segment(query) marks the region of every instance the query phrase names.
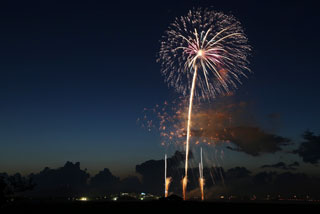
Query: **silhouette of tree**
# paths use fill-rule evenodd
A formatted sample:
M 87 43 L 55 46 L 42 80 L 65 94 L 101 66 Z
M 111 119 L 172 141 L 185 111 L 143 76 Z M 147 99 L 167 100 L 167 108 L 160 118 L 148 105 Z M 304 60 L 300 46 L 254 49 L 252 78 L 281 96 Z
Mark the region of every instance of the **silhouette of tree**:
M 31 178 L 27 178 L 20 175 L 22 174 L 17 173 L 11 176 L 9 176 L 5 173 L 1 173 L 3 174 L 0 174 L 0 204 L 5 202 L 7 197 L 10 196 L 15 196 L 15 194 L 21 193 L 34 188 L 35 184 L 33 182 Z
M 31 175 L 31 177 L 37 185 L 35 189 L 35 192 L 41 195 L 54 196 L 70 196 L 77 195 L 82 192 L 86 190 L 87 186 L 87 182 L 90 175 L 85 171 L 80 169 L 80 165 L 79 161 L 74 164 L 68 161 L 63 167 L 56 169 L 51 169 L 47 167 L 39 173 Z
M 102 171 L 101 171 L 93 177 L 92 177 L 90 182 L 91 186 L 95 191 L 95 192 L 102 193 L 107 193 L 114 192 L 117 190 L 120 180 L 120 179 L 112 174 L 109 169 L 106 168 Z
M 131 176 L 127 177 L 122 180 L 121 181 L 120 187 L 120 191 L 125 192 L 139 192 L 143 191 L 141 182 L 140 181 L 137 176 Z
M 8 186 L 6 182 L 5 181 L 4 177 L 0 176 L 0 205 L 5 202 L 6 197 L 7 193 Z

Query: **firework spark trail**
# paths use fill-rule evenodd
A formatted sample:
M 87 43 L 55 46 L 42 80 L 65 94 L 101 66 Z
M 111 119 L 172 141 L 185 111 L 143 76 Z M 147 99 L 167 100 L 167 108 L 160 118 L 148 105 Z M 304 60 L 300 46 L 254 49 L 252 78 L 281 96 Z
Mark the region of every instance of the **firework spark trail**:
M 169 176 L 167 179 L 166 177 L 165 184 L 165 197 L 168 197 L 169 191 L 169 187 L 172 180 L 171 176 L 170 178 Z
M 222 181 L 223 185 L 225 185 L 224 177 L 222 171 L 222 166 L 224 165 L 223 160 L 224 162 L 224 154 L 223 150 L 221 150 L 220 155 L 221 162 L 220 167 L 220 174 Z
M 186 147 L 186 151 L 185 170 L 185 176 L 183 179 L 183 195 L 184 201 L 186 198 L 186 192 L 188 172 L 188 168 L 189 152 L 190 133 L 192 111 L 194 92 L 195 86 L 197 74 L 197 68 L 196 66 L 194 71 L 192 85 L 191 91 L 189 103 L 188 117 L 187 126 L 187 134 Z
M 170 184 L 172 179 L 170 178 L 172 177 L 167 177 L 167 154 L 165 154 L 165 197 L 168 197 L 168 193 Z
M 251 49 L 247 42 L 247 38 L 239 22 L 233 16 L 229 16 L 219 12 L 197 9 L 189 12 L 187 15 L 176 19 L 170 26 L 164 37 L 164 41 L 161 44 L 158 61 L 161 61 L 162 72 L 166 78 L 166 82 L 184 95 L 190 94 L 187 124 L 185 174 L 182 181 L 183 187 L 183 198 L 186 199 L 186 194 L 188 178 L 188 164 L 190 133 L 192 110 L 193 100 L 194 96 L 206 99 L 213 98 L 222 93 L 229 93 L 231 89 L 237 89 L 237 83 L 241 83 L 240 76 L 246 77 L 244 70 L 250 71 L 247 65 L 249 64 L 247 57 Z
M 167 154 L 165 154 L 165 171 L 164 169 L 165 173 L 165 177 L 164 175 L 165 181 L 165 196 L 166 198 L 168 193 L 167 192 Z
M 212 182 L 215 186 L 216 183 L 214 177 L 212 173 L 211 168 L 209 171 Z
M 199 164 L 199 174 L 200 174 L 199 178 L 199 182 L 201 193 L 201 200 L 204 200 L 204 189 L 205 179 L 203 177 L 203 166 L 202 151 L 202 146 L 200 149 L 200 156 L 201 160 Z
M 220 164 L 220 161 L 219 163 L 217 156 L 218 156 L 217 152 L 218 154 L 218 150 L 216 148 L 214 158 L 217 164 L 217 170 L 220 176 L 221 182 L 222 180 L 223 185 L 225 185 L 224 178 L 222 171 L 222 164 Z M 222 157 L 220 154 L 220 158 Z
M 199 169 L 201 174 L 202 174 L 199 179 L 199 183 L 201 194 L 201 200 L 204 200 L 204 183 L 205 181 L 203 177 L 203 169 L 201 165 L 201 163 L 199 163 Z

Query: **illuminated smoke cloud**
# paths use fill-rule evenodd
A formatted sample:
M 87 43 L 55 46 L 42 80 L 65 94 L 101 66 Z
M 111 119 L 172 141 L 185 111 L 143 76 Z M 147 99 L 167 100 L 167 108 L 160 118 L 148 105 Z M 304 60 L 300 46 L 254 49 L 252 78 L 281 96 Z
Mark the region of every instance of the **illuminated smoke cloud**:
M 201 110 L 194 114 L 194 121 L 193 125 L 192 136 L 198 137 L 200 141 L 210 144 L 215 144 L 223 142 L 227 142 L 228 144 L 227 148 L 236 151 L 244 152 L 253 156 L 257 156 L 266 153 L 273 153 L 282 150 L 282 146 L 290 144 L 290 139 L 267 132 L 257 126 L 255 122 L 253 122 L 251 118 L 252 113 L 248 112 L 249 108 L 245 102 L 235 103 L 226 105 L 222 105 L 215 108 Z

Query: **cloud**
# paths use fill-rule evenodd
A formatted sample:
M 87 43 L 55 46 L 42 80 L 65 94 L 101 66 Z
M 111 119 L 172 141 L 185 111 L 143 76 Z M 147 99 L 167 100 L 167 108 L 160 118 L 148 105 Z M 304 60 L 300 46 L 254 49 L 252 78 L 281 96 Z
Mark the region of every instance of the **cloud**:
M 258 156 L 267 153 L 274 153 L 282 150 L 282 147 L 290 143 L 290 139 L 274 134 L 275 127 L 279 124 L 280 114 L 274 113 L 267 115 L 265 119 L 269 120 L 271 127 L 261 128 L 254 116 L 253 104 L 247 101 L 238 100 L 233 96 L 228 96 L 216 100 L 211 104 L 194 105 L 191 122 L 191 143 L 213 145 L 228 142 L 227 148 L 254 156 Z M 172 103 L 172 105 L 166 104 L 162 107 L 153 108 L 150 113 L 156 114 L 159 121 L 146 120 L 146 127 L 157 127 L 161 137 L 163 145 L 167 144 L 184 145 L 186 137 L 186 132 L 188 113 L 188 107 L 187 103 L 184 99 L 181 103 L 177 102 Z M 267 124 L 265 120 L 262 124 Z
M 296 161 L 288 165 L 290 167 L 299 167 L 301 165 Z
M 268 172 L 264 171 L 257 174 L 244 174 L 245 176 L 238 177 L 229 175 L 228 171 L 246 171 L 246 169 L 242 167 L 236 167 L 236 170 L 232 169 L 228 170 L 226 174 L 225 181 L 226 185 L 218 185 L 206 186 L 205 198 L 209 200 L 212 199 L 218 199 L 222 195 L 224 196 L 233 195 L 239 199 L 247 198 L 247 199 L 254 195 L 259 199 L 266 199 L 266 196 L 269 195 L 273 198 L 281 197 L 286 198 L 291 198 L 294 194 L 302 196 L 308 195 L 315 198 L 320 197 L 320 188 L 319 184 L 320 180 L 319 178 L 309 176 L 303 173 L 298 173 L 286 172 L 282 173 L 272 172 Z M 198 195 L 199 197 L 199 188 L 192 191 L 194 197 Z
M 273 134 L 267 133 L 259 128 L 257 127 L 234 127 L 226 129 L 225 140 L 228 140 L 234 144 L 237 148 L 227 147 L 237 151 L 241 151 L 253 156 L 258 156 L 264 153 L 274 153 L 282 150 L 281 146 L 289 145 L 290 139 Z
M 273 168 L 285 170 L 295 170 L 298 168 L 295 168 L 301 165 L 297 162 L 294 162 L 288 165 L 283 162 L 280 162 L 272 165 L 264 165 L 260 167 L 263 168 Z
M 109 169 L 106 168 L 102 171 L 101 171 L 93 177 L 92 177 L 90 181 L 91 187 L 93 187 L 94 188 L 96 192 L 103 192 L 107 191 L 112 192 L 116 192 L 120 181 L 120 179 L 112 174 Z
M 316 135 L 312 132 L 308 131 L 306 131 L 303 135 L 304 140 L 300 145 L 298 149 L 293 151 L 293 153 L 297 154 L 302 158 L 304 162 L 309 163 L 316 165 L 319 162 L 320 158 L 320 135 Z
M 84 170 L 80 169 L 80 162 L 73 163 L 71 162 L 66 162 L 65 166 L 55 169 L 51 169 L 47 167 L 43 170 L 36 174 L 32 174 L 29 176 L 36 185 L 34 189 L 26 194 L 33 196 L 47 196 L 70 197 L 77 196 L 81 194 L 86 193 L 94 194 L 98 196 L 104 195 L 117 192 L 124 191 L 141 192 L 141 183 L 138 178 L 134 176 L 130 176 L 122 180 L 118 177 L 113 175 L 110 170 L 106 168 L 99 172 L 94 176 L 90 180 L 90 175 Z
M 46 196 L 74 196 L 86 189 L 88 180 L 90 176 L 85 170 L 80 170 L 80 165 L 79 161 L 74 164 L 71 162 L 67 162 L 64 166 L 57 169 L 51 169 L 47 167 L 39 173 L 30 175 L 31 179 L 33 180 L 36 185 L 34 189 L 33 194 L 37 195 Z
M 28 176 L 34 179 L 36 186 L 32 194 L 23 191 L 24 196 L 63 196 L 71 197 L 86 194 L 101 196 L 108 194 L 114 190 L 118 192 L 134 191 L 137 192 L 145 191 L 162 195 L 164 182 L 164 160 L 151 160 L 143 163 L 137 166 L 137 170 L 142 176 L 142 183 L 137 177 L 131 176 L 121 180 L 112 174 L 108 169 L 104 169 L 91 179 L 91 184 L 88 180 L 89 176 L 85 171 L 80 169 L 80 163 L 74 163 L 68 162 L 62 167 L 55 169 L 46 168 L 38 174 Z M 266 171 L 255 174 L 244 167 L 237 166 L 226 171 L 220 167 L 203 168 L 203 173 L 205 180 L 205 195 L 206 199 L 216 199 L 223 195 L 236 195 L 243 198 L 255 195 L 259 198 L 264 199 L 266 195 L 292 197 L 292 194 L 305 195 L 310 194 L 311 197 L 320 197 L 320 179 L 316 177 L 311 177 L 303 173 L 284 172 L 284 173 Z M 168 168 L 168 176 L 172 177 L 172 182 L 170 186 L 169 192 L 176 194 L 181 193 L 181 180 L 184 174 L 183 163 L 185 155 L 181 152 L 176 152 L 169 160 L 171 164 Z M 188 192 L 188 197 L 194 197 L 196 198 L 200 196 L 199 185 L 199 173 L 198 168 L 189 168 Z M 300 164 L 296 162 L 285 164 L 280 162 L 269 166 L 278 167 L 294 167 Z M 25 180 L 19 175 L 15 175 L 15 180 Z M 3 179 L 10 178 L 5 174 L 0 174 Z M 115 189 L 109 189 L 111 185 Z M 102 191 L 96 191 L 98 187 Z
M 192 136 L 215 142 L 230 142 L 227 148 L 232 150 L 246 153 L 253 156 L 258 156 L 265 153 L 274 153 L 282 150 L 282 146 L 290 144 L 290 139 L 268 132 L 259 127 L 255 121 L 250 106 L 247 102 L 240 102 L 234 103 L 221 104 L 208 109 L 200 109 L 193 114 L 192 131 Z M 280 117 L 276 115 L 271 115 L 271 117 Z
M 138 177 L 134 176 L 129 176 L 121 180 L 119 191 L 120 190 L 122 192 L 142 192 L 142 190 L 143 190 L 141 185 L 142 185 Z
M 227 148 L 234 151 L 243 152 L 250 155 L 254 156 L 258 156 L 267 153 L 274 153 L 282 150 L 282 146 L 290 145 L 291 140 L 287 138 L 277 135 L 266 132 L 258 127 L 240 126 L 236 127 L 229 127 L 222 130 L 218 130 L 210 134 L 209 132 L 205 134 L 209 137 L 211 135 L 218 136 L 219 140 L 228 142 L 232 143 L 228 145 Z
M 149 160 L 137 165 L 136 166 L 136 172 L 140 174 L 142 177 L 142 184 L 143 188 L 155 193 L 161 193 L 163 192 L 164 176 L 164 159 L 160 159 L 162 160 Z M 175 179 L 179 179 L 182 177 L 182 173 L 181 168 L 182 164 L 184 161 L 185 157 L 185 153 L 178 151 L 176 151 L 174 155 L 171 157 L 167 159 L 167 165 L 168 167 L 167 172 L 169 177 L 174 177 Z M 182 186 L 180 185 L 179 184 L 180 180 L 179 181 L 173 180 L 174 186 Z M 192 152 L 191 153 L 190 151 L 189 156 L 192 160 L 193 157 Z
M 250 176 L 251 172 L 244 167 L 237 167 L 229 169 L 226 173 L 226 177 L 229 179 L 237 179 L 246 177 Z

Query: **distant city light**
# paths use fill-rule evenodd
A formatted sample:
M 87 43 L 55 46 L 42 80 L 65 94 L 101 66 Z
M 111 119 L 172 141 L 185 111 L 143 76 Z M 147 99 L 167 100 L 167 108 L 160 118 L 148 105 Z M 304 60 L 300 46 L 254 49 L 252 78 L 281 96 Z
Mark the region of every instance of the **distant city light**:
M 88 198 L 86 197 L 82 197 L 78 200 L 83 201 L 88 201 Z

